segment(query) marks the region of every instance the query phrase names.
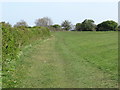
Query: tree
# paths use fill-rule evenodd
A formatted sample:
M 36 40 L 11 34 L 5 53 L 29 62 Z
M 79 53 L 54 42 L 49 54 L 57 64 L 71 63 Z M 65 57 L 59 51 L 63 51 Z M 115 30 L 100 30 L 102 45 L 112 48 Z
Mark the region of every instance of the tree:
M 117 28 L 118 24 L 114 21 L 110 20 L 111 21 L 107 20 L 109 21 L 105 21 L 97 25 L 97 31 L 115 31 Z
M 57 24 L 53 24 L 55 25 L 52 25 L 48 28 L 52 31 L 61 31 L 61 26 Z
M 62 27 L 61 26 L 57 24 L 51 26 L 55 28 L 57 29 Z
M 77 23 L 75 26 L 76 31 L 81 31 L 82 30 L 81 23 Z
M 22 20 L 18 22 L 13 26 L 16 27 L 22 27 L 20 26 L 24 27 L 28 27 L 28 24 L 23 20 Z
M 120 30 L 120 24 L 117 29 L 119 32 Z
M 86 19 L 82 22 L 81 27 L 82 31 L 92 31 L 96 29 L 94 28 L 96 28 L 93 20 L 89 19 Z
M 51 23 L 53 23 L 51 19 L 47 17 L 42 17 L 44 18 L 40 18 L 35 21 L 36 26 L 42 26 L 47 27 L 51 25 L 53 24 Z
M 68 20 L 64 20 L 66 21 L 63 21 L 61 25 L 64 29 L 68 31 L 69 30 L 71 29 L 71 22 L 68 21 Z

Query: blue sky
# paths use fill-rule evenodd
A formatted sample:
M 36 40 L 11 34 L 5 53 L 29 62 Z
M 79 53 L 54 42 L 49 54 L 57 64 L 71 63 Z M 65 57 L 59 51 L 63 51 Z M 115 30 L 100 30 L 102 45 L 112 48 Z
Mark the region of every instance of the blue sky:
M 2 21 L 4 21 L 8 22 L 13 25 L 18 21 L 23 20 L 25 20 L 29 25 L 33 26 L 36 19 L 41 18 L 46 16 L 51 18 L 52 19 L 54 24 L 61 24 L 62 21 L 67 20 L 71 21 L 74 24 L 81 22 L 86 19 L 92 19 L 94 20 L 96 24 L 103 22 L 101 21 L 109 20 L 113 20 L 117 22 L 118 20 L 118 3 L 116 2 L 93 2 L 89 3 L 85 2 L 3 2 L 2 5 Z

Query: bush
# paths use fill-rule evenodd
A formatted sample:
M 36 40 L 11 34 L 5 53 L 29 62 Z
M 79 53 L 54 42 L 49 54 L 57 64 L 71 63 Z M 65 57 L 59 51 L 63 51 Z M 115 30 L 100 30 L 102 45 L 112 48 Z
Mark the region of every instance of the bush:
M 3 69 L 2 67 L 3 75 L 3 87 L 8 87 L 6 88 L 13 87 L 15 83 L 13 76 L 12 78 L 12 74 L 14 73 L 16 66 L 16 62 L 17 64 L 19 54 L 23 47 L 25 47 L 25 46 L 30 44 L 34 42 L 33 41 L 40 39 L 42 39 L 46 37 L 50 36 L 50 33 L 48 28 L 44 27 L 33 27 L 29 28 L 25 27 L 11 27 L 11 25 L 7 23 L 3 22 L 0 23 L 1 25 L 2 23 L 2 63 Z

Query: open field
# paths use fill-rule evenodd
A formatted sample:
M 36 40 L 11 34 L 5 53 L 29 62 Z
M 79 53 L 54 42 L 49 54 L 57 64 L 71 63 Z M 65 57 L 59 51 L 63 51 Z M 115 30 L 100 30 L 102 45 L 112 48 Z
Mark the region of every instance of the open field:
M 22 58 L 21 58 L 23 62 L 21 66 L 17 68 L 18 70 L 16 73 L 15 77 L 21 82 L 15 87 L 34 88 L 102 88 L 100 87 L 105 88 L 117 87 L 117 81 L 118 75 L 117 77 L 118 67 L 118 32 L 52 32 L 52 37 L 48 38 L 50 39 L 44 40 L 41 44 L 41 41 L 36 41 L 36 43 L 32 45 L 32 47 L 23 50 L 24 52 Z

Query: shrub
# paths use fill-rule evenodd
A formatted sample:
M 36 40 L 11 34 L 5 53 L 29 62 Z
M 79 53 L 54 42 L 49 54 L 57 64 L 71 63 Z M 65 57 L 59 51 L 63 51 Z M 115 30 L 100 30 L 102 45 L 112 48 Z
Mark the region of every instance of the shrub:
M 16 63 L 18 62 L 18 56 L 23 47 L 25 47 L 25 46 L 30 44 L 34 42 L 33 41 L 40 39 L 42 39 L 46 37 L 50 36 L 50 33 L 48 28 L 44 27 L 33 27 L 29 28 L 25 27 L 11 27 L 11 25 L 7 23 L 3 22 L 0 23 L 1 25 L 2 23 L 2 63 L 3 69 L 2 67 L 3 75 L 3 87 L 8 87 L 6 88 L 13 87 L 14 87 L 14 83 L 15 85 L 16 83 L 13 77 L 12 76 L 14 72 L 16 67 Z

